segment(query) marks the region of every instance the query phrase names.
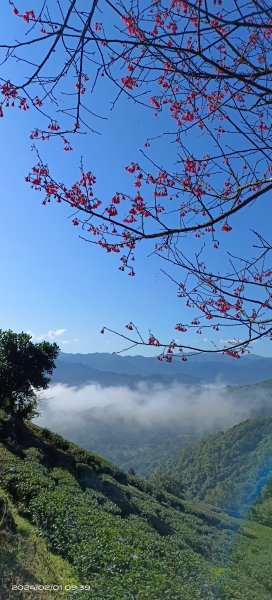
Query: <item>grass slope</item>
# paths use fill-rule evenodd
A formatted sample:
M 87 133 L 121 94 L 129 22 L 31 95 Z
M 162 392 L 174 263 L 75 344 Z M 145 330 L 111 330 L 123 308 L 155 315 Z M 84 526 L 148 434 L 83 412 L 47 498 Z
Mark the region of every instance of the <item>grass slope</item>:
M 0 536 L 1 550 L 2 598 L 13 598 L 10 588 L 12 576 L 9 566 L 17 559 L 19 582 L 35 581 L 51 583 L 51 566 L 55 561 L 58 566 L 54 583 L 65 577 L 68 584 L 75 576 L 78 584 L 89 586 L 88 590 L 80 593 L 80 598 L 100 600 L 150 599 L 193 600 L 271 600 L 272 580 L 269 556 L 272 549 L 272 529 L 261 525 L 246 525 L 219 512 L 214 512 L 203 506 L 187 502 L 126 473 L 90 452 L 85 451 L 57 435 L 30 424 L 18 426 L 3 417 L 0 423 L 1 434 L 0 459 L 1 486 L 7 499 L 2 501 L 2 510 L 8 500 L 9 506 L 16 514 L 4 528 L 5 534 Z M 37 545 L 38 564 L 33 566 L 31 561 L 32 543 Z M 64 597 L 69 600 L 79 596 L 71 590 Z M 24 538 L 24 527 L 28 533 Z

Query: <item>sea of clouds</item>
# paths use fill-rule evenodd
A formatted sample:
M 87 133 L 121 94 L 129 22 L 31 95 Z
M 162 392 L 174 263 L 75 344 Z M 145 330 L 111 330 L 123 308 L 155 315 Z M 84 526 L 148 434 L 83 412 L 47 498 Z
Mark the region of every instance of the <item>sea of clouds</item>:
M 41 425 L 57 431 L 62 429 L 61 425 L 73 422 L 76 427 L 77 418 L 83 419 L 85 411 L 93 411 L 98 419 L 105 421 L 118 418 L 136 422 L 142 426 L 149 427 L 179 422 L 190 426 L 197 432 L 204 432 L 228 428 L 250 417 L 256 406 L 261 401 L 265 404 L 269 403 L 266 392 L 262 391 L 263 398 L 260 397 L 260 390 L 257 389 L 248 395 L 239 397 L 239 388 L 234 389 L 223 385 L 210 385 L 194 387 L 175 383 L 167 386 L 160 384 L 151 385 L 140 381 L 136 389 L 131 389 L 125 386 L 113 386 L 106 387 L 95 384 L 91 384 L 79 389 L 61 384 L 57 384 L 51 387 L 42 394 L 39 405 L 40 415 L 35 421 Z

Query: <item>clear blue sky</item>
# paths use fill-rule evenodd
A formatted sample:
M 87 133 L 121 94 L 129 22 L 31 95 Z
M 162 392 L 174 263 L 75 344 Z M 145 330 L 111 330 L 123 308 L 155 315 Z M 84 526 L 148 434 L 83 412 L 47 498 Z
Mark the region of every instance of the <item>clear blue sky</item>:
M 30 131 L 37 122 L 37 118 L 31 110 L 24 114 L 17 109 L 8 109 L 0 121 L 1 133 L 1 196 L 0 245 L 1 257 L 0 270 L 1 284 L 0 307 L 2 329 L 10 328 L 15 331 L 30 331 L 38 338 L 42 336 L 56 339 L 64 352 L 109 352 L 121 349 L 123 345 L 119 338 L 107 334 L 101 335 L 100 330 L 103 325 L 121 331 L 124 325 L 132 319 L 145 335 L 150 328 L 163 342 L 175 337 L 174 324 L 185 320 L 188 314 L 176 296 L 175 289 L 160 272 L 160 264 L 156 258 L 147 258 L 148 251 L 141 250 L 137 255 L 136 278 L 129 277 L 118 270 L 118 257 L 106 254 L 103 250 L 80 240 L 77 229 L 73 228 L 67 217 L 71 213 L 63 206 L 53 205 L 45 207 L 41 205 L 42 196 L 29 189 L 24 179 L 36 160 L 31 151 Z M 151 137 L 164 128 L 152 115 L 151 111 L 142 110 L 121 98 L 107 121 L 94 121 L 93 125 L 100 131 L 102 135 L 87 135 L 72 139 L 74 152 L 64 153 L 60 142 L 46 142 L 40 146 L 43 158 L 50 159 L 52 170 L 60 180 L 65 179 L 70 183 L 77 178 L 80 155 L 84 156 L 86 167 L 91 169 L 96 176 L 98 197 L 110 198 L 116 190 L 123 189 L 132 183 L 123 166 L 140 159 L 139 148 L 143 148 L 148 132 Z M 254 219 L 254 227 L 265 224 L 259 213 L 248 212 L 241 221 L 238 234 L 241 238 L 241 243 L 246 243 L 244 231 L 245 219 Z M 271 355 L 271 342 L 262 342 L 254 346 L 254 353 Z M 17 22 L 12 17 L 10 22 L 5 11 L 1 21 L 2 35 L 6 29 L 5 18 L 15 29 Z M 103 104 L 106 87 L 98 91 L 97 106 Z M 194 343 L 198 340 L 188 335 L 187 342 Z M 225 330 L 217 339 L 229 336 Z M 157 158 L 163 162 L 163 150 Z M 136 353 L 145 353 L 140 348 Z

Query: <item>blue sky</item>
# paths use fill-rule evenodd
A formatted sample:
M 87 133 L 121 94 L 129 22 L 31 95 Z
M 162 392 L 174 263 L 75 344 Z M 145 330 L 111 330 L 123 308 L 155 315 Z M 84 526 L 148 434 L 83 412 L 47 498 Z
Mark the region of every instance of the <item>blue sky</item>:
M 100 328 L 105 325 L 121 332 L 125 324 L 133 320 L 145 335 L 150 328 L 160 340 L 167 342 L 175 335 L 174 324 L 185 320 L 187 314 L 176 294 L 175 289 L 161 273 L 159 261 L 155 257 L 147 258 L 148 250 L 141 249 L 137 254 L 136 278 L 129 277 L 118 270 L 119 262 L 115 256 L 108 255 L 100 249 L 79 239 L 77 229 L 73 228 L 68 218 L 70 212 L 63 206 L 53 205 L 45 207 L 41 205 L 42 196 L 29 189 L 24 178 L 37 160 L 32 151 L 29 133 L 37 121 L 31 110 L 24 114 L 16 109 L 8 109 L 0 121 L 1 133 L 1 198 L 0 245 L 1 257 L 0 272 L 2 292 L 0 296 L 1 328 L 17 331 L 32 331 L 35 340 L 43 336 L 57 341 L 63 350 L 69 352 L 116 352 L 125 346 L 119 338 L 108 334 L 100 335 Z M 45 142 L 39 147 L 45 160 L 50 159 L 53 173 L 61 180 L 66 179 L 70 183 L 78 177 L 80 156 L 84 155 L 84 163 L 97 177 L 98 197 L 110 198 L 115 191 L 133 185 L 123 166 L 140 159 L 139 149 L 144 147 L 148 130 L 150 137 L 160 132 L 164 124 L 153 118 L 151 111 L 143 110 L 122 98 L 111 113 L 100 111 L 110 117 L 105 121 L 94 120 L 93 124 L 102 134 L 81 136 L 72 140 L 74 152 L 64 153 L 60 142 Z M 248 218 L 268 232 L 269 225 L 258 212 L 251 209 L 238 223 L 238 233 L 232 233 L 228 239 L 231 246 L 232 236 L 239 235 L 242 244 L 249 243 L 245 232 Z M 269 341 L 254 345 L 254 353 L 272 355 Z M 98 88 L 97 107 L 104 104 L 108 89 L 106 84 Z M 193 344 L 197 342 L 193 335 L 186 339 Z M 225 330 L 217 339 L 229 336 Z M 163 162 L 163 149 L 157 157 Z M 134 352 L 145 353 L 141 348 Z M 10 22 L 16 27 L 16 19 Z
M 111 351 L 120 347 L 119 339 L 101 335 L 100 330 L 103 325 L 118 329 L 132 319 L 142 325 L 143 330 L 151 328 L 167 333 L 173 323 L 172 312 L 177 301 L 159 271 L 158 261 L 146 258 L 144 252 L 138 262 L 137 275 L 132 279 L 118 270 L 119 262 L 98 248 L 79 239 L 78 232 L 66 218 L 71 212 L 61 205 L 41 206 L 42 197 L 29 189 L 23 180 L 29 169 L 36 161 L 30 149 L 28 131 L 31 114 L 24 115 L 14 110 L 9 110 L 1 121 L 1 139 L 6 141 L 1 147 L 2 182 L 1 235 L 0 244 L 2 260 L 0 268 L 3 294 L 0 299 L 2 328 L 30 330 L 37 335 L 53 330 L 66 329 L 65 335 L 59 336 L 59 341 L 68 340 L 71 344 L 64 344 L 66 351 Z M 56 141 L 55 159 L 58 172 L 73 174 L 77 178 L 80 153 L 86 154 L 105 194 L 111 195 L 122 179 L 127 158 L 131 124 L 128 110 L 126 119 L 120 105 L 116 110 L 113 121 L 108 123 L 102 136 L 80 140 L 80 148 L 69 154 L 60 150 Z M 137 130 L 139 138 L 145 139 L 144 125 L 139 118 Z M 48 152 L 49 144 L 51 158 L 53 143 L 44 143 L 42 150 L 43 157 Z

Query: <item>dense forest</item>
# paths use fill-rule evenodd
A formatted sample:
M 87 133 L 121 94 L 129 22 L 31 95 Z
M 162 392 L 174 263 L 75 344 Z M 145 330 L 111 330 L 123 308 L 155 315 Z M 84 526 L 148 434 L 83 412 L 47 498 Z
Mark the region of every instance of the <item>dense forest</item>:
M 272 526 L 272 517 L 269 492 L 271 485 L 265 490 L 272 473 L 272 418 L 255 418 L 239 424 L 224 432 L 218 432 L 182 451 L 177 459 L 172 463 L 170 470 L 172 474 L 181 478 L 187 491 L 187 496 L 223 507 L 229 511 L 241 514 L 248 513 L 253 505 L 257 502 L 254 509 L 255 519 L 262 512 L 262 521 Z M 260 505 L 265 500 L 265 507 Z

